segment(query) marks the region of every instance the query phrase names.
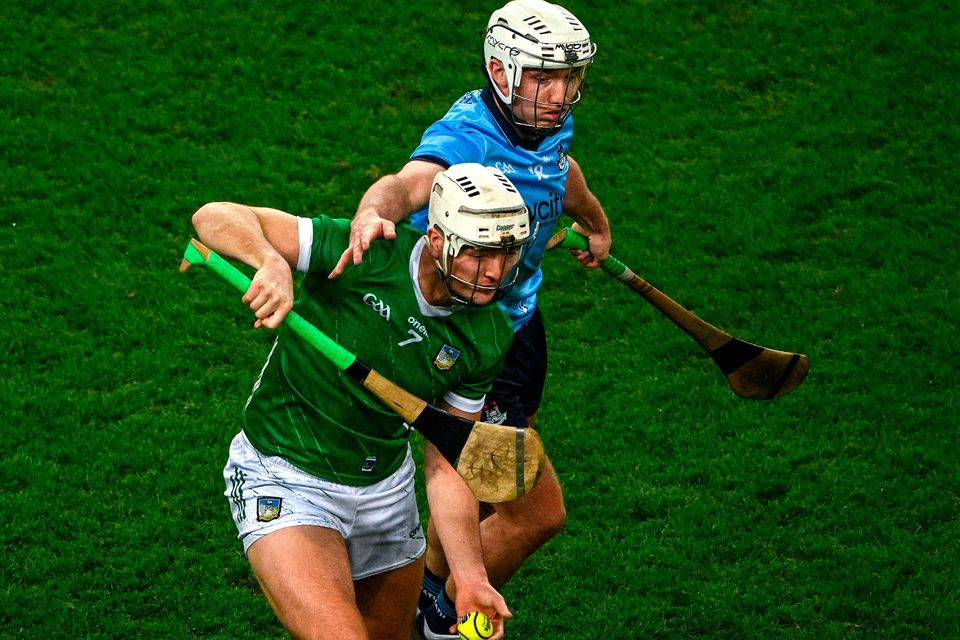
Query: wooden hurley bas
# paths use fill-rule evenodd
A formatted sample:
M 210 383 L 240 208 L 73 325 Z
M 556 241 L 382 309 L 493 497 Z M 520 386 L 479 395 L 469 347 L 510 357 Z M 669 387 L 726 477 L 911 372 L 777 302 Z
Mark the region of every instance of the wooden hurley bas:
M 638 294 L 693 338 L 712 358 L 726 378 L 732 390 L 739 396 L 752 399 L 773 399 L 790 393 L 803 381 L 809 370 L 809 362 L 806 355 L 770 349 L 746 342 L 734 337 L 703 320 L 654 287 L 613 256 L 610 256 L 601 263 L 601 268 Z M 581 228 L 574 224 L 572 228 L 561 229 L 548 242 L 547 248 L 589 249 Z
M 294 332 L 314 347 L 337 367 L 356 380 L 431 442 L 450 463 L 479 500 L 490 503 L 509 501 L 527 493 L 532 489 L 544 468 L 545 456 L 541 439 L 535 430 L 471 421 L 439 409 L 408 392 L 375 371 L 295 312 L 289 312 L 284 321 Z M 190 240 L 179 269 L 183 271 L 195 264 L 205 264 L 242 292 L 249 288 L 250 280 L 231 264 L 196 240 Z

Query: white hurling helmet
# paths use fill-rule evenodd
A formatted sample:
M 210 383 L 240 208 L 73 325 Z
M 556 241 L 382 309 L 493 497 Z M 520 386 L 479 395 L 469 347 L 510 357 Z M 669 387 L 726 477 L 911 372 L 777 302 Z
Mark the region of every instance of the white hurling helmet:
M 436 265 L 449 289 L 449 279 L 453 278 L 473 288 L 473 291 L 496 289 L 499 297 L 516 281 L 521 256 L 517 253 L 508 258 L 508 251 L 516 249 L 518 253 L 531 234 L 528 211 L 518 191 L 501 171 L 475 163 L 465 163 L 452 166 L 435 177 L 431 192 L 428 213 L 428 226 L 439 228 L 444 237 L 443 251 Z M 498 287 L 485 287 L 475 282 L 468 282 L 451 274 L 452 263 L 466 246 L 481 250 L 504 250 L 504 259 L 514 259 L 513 267 L 506 271 Z M 457 295 L 451 290 L 451 294 L 455 301 L 464 304 L 471 304 L 472 300 Z
M 580 89 L 597 50 L 583 24 L 571 13 L 562 7 L 542 0 L 512 0 L 491 15 L 484 38 L 484 68 L 498 97 L 506 107 L 517 127 L 536 136 L 548 135 L 560 128 L 580 99 Z M 534 97 L 516 95 L 523 69 L 558 70 L 570 70 L 566 81 L 579 83 L 574 95 L 555 107 L 561 107 L 560 116 L 553 125 L 541 126 L 519 121 L 512 108 L 516 100 L 526 100 L 538 105 L 547 105 Z M 490 75 L 490 58 L 500 61 L 508 79 L 508 87 L 504 93 Z

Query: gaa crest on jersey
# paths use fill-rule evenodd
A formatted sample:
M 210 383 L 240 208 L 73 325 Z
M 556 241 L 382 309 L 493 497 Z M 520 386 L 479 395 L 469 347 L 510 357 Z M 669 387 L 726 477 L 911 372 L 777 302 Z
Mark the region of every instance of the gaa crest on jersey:
M 276 519 L 280 516 L 282 505 L 282 498 L 272 497 L 257 498 L 257 522 L 269 522 Z
M 568 155 L 562 143 L 559 144 L 557 150 L 558 154 L 557 167 L 562 171 L 566 168 L 568 160 Z
M 363 302 L 369 306 L 386 321 L 390 322 L 391 309 L 389 304 L 382 300 L 372 293 L 367 293 L 362 298 Z
M 446 344 L 444 344 L 442 348 L 435 358 L 433 363 L 441 370 L 450 370 L 462 352 Z

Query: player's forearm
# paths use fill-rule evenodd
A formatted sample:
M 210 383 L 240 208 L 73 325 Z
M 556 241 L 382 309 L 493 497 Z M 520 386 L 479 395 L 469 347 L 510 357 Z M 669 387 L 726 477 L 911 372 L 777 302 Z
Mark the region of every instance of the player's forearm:
M 395 223 L 425 206 L 429 200 L 434 178 L 444 167 L 429 161 L 413 160 L 407 163 L 395 174 L 386 176 L 380 179 L 369 188 L 361 199 L 355 217 L 373 216 Z
M 452 468 L 432 446 L 428 445 L 424 460 L 427 497 L 429 502 L 432 523 L 436 530 L 455 583 L 460 585 L 488 581 L 487 574 L 483 561 L 479 527 L 479 504 L 465 484 Z
M 361 199 L 355 217 L 359 217 L 367 215 L 375 215 L 381 218 L 395 223 L 401 220 L 415 210 L 410 194 L 405 184 L 395 175 L 390 175 L 382 178 L 369 187 Z
M 576 221 L 587 233 L 609 236 L 610 232 L 608 219 L 600 202 L 590 190 L 581 169 L 578 164 L 571 158 L 566 184 L 566 193 L 563 205 L 564 212 Z
M 586 231 L 591 234 L 604 235 L 609 236 L 610 232 L 609 221 L 602 207 L 597 199 L 591 193 L 590 196 L 577 206 L 573 207 L 565 208 L 565 212 Z

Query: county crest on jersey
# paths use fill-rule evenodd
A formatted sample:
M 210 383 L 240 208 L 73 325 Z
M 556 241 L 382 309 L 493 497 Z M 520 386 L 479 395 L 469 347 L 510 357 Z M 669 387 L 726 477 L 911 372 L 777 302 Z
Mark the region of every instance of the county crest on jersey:
M 440 370 L 448 370 L 453 367 L 460 355 L 461 351 L 445 344 L 434 359 L 434 363 Z

